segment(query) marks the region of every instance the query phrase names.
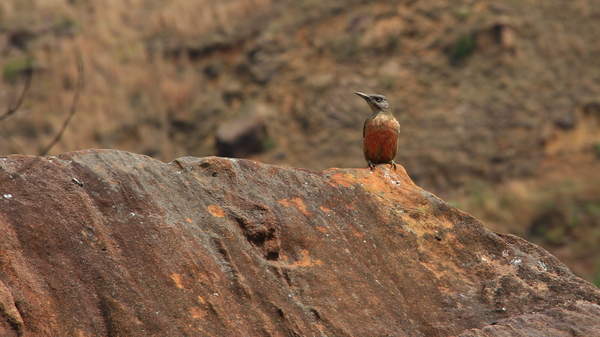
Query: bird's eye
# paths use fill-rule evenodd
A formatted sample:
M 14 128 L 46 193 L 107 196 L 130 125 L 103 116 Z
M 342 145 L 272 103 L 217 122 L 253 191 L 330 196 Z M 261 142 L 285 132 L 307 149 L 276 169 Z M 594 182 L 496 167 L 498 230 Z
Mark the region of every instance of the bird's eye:
M 376 97 L 375 99 L 377 102 L 381 102 L 381 98 L 380 97 Z

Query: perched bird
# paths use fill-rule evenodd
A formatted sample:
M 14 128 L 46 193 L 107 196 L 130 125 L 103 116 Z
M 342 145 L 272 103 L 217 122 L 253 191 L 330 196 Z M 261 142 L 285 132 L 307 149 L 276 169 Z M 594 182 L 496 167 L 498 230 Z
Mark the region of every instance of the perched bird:
M 375 94 L 368 95 L 360 92 L 354 92 L 364 99 L 372 110 L 372 115 L 367 118 L 364 124 L 363 131 L 364 144 L 363 147 L 364 155 L 369 167 L 373 170 L 376 164 L 391 164 L 396 170 L 396 163 L 393 161 L 396 155 L 398 143 L 398 136 L 400 132 L 400 125 L 394 117 L 389 103 L 386 97 L 381 95 Z

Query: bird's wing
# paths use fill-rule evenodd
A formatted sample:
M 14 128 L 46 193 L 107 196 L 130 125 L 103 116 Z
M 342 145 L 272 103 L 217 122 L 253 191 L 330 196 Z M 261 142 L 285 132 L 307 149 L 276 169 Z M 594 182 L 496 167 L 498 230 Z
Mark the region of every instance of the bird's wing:
M 365 136 L 365 134 L 367 123 L 369 119 L 366 119 L 363 125 L 363 139 Z

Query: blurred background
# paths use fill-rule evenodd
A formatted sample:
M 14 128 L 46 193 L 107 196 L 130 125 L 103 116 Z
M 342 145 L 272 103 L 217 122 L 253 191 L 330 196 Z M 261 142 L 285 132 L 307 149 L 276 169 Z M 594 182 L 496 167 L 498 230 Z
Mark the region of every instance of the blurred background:
M 0 121 L 0 155 L 18 154 L 41 155 L 50 146 L 49 155 L 91 148 L 110 148 L 145 154 L 165 162 L 184 156 L 224 156 L 248 158 L 266 163 L 299 167 L 318 171 L 333 167 L 366 167 L 362 152 L 362 125 L 371 110 L 353 91 L 386 94 L 402 127 L 396 162 L 404 166 L 415 183 L 484 221 L 491 230 L 519 235 L 549 250 L 580 276 L 600 286 L 600 23 L 600 0 L 415 1 L 311 0 L 10 0 L 0 2 L 0 114 L 16 105 L 28 79 L 28 64 L 34 68 L 30 84 L 19 110 Z M 67 127 L 56 144 L 51 144 L 67 120 Z

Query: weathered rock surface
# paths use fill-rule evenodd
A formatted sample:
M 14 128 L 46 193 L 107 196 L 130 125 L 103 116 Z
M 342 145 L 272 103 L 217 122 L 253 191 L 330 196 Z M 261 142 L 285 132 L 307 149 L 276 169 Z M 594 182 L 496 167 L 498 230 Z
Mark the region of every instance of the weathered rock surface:
M 539 247 L 512 235 L 499 235 L 485 229 L 482 223 L 414 185 L 401 166 L 395 172 L 383 165 L 373 173 L 366 169 L 331 169 L 320 173 L 223 158 L 181 158 L 167 165 L 142 155 L 116 151 L 91 150 L 50 157 L 13 156 L 0 159 L 0 335 L 81 336 L 168 336 L 515 336 L 600 336 L 600 290 L 572 274 L 561 262 Z

